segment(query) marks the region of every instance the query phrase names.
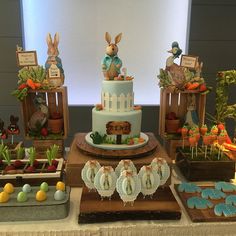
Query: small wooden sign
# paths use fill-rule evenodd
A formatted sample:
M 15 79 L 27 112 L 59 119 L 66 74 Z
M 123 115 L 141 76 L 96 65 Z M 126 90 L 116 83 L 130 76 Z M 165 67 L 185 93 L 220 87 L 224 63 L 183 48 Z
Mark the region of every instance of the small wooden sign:
M 50 78 L 60 78 L 60 70 L 56 65 L 52 64 L 49 69 L 48 72 L 49 79 Z
M 37 66 L 38 64 L 37 58 L 37 54 L 36 51 L 16 51 L 17 64 L 19 67 L 30 66 Z
M 131 131 L 131 124 L 127 121 L 111 121 L 106 124 L 106 130 L 107 134 L 112 135 L 110 134 L 116 135 L 129 134 Z
M 181 59 L 180 65 L 183 67 L 189 68 L 191 69 L 195 69 L 197 64 L 198 58 L 197 56 L 183 55 L 182 54 Z

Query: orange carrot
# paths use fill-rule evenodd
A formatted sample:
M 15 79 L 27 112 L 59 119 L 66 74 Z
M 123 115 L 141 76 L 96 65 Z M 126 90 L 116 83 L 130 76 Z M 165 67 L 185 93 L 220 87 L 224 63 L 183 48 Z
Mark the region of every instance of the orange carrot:
M 33 79 L 29 79 L 27 80 L 27 84 L 31 89 L 35 90 L 36 88 L 35 83 L 31 80 Z
M 190 84 L 188 84 L 187 89 L 188 90 L 193 90 L 199 87 L 200 84 L 196 82 Z

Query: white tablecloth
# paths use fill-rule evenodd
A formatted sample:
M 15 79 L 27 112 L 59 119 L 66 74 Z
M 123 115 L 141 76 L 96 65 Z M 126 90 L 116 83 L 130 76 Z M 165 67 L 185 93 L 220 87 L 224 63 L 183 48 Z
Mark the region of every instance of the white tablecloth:
M 177 196 L 176 198 L 183 210 L 181 219 L 178 221 L 131 221 L 107 223 L 91 224 L 79 225 L 78 220 L 79 206 L 82 189 L 80 188 L 72 188 L 71 193 L 71 203 L 69 216 L 65 219 L 52 221 L 10 222 L 4 222 L 0 223 L 0 236 L 9 236 L 13 235 L 20 236 L 69 236 L 75 236 L 79 235 L 86 236 L 94 236 L 98 235 L 111 236 L 121 236 L 125 235 L 130 236 L 138 236 L 142 235 L 155 236 L 161 235 L 168 236 L 188 235 L 186 236 L 195 235 L 201 236 L 204 235 L 236 235 L 236 222 L 208 223 L 192 223 L 179 200 Z M 172 181 L 174 183 L 179 182 L 174 171 Z

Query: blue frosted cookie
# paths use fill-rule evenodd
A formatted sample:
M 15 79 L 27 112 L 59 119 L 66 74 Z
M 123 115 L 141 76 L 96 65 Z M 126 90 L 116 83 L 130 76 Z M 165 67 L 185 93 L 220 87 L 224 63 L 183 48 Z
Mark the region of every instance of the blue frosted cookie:
M 220 181 L 215 183 L 215 188 L 224 192 L 231 192 L 236 191 L 236 186 L 233 184 L 228 182 Z
M 226 197 L 225 202 L 227 204 L 233 205 L 236 206 L 236 195 L 230 195 Z
M 183 182 L 178 186 L 178 190 L 179 192 L 192 193 L 199 193 L 203 190 L 200 187 L 195 184 L 191 183 Z
M 220 204 L 215 205 L 214 210 L 215 215 L 219 216 L 223 216 L 222 215 L 226 217 L 229 217 L 236 216 L 236 207 L 232 205 L 223 203 L 218 203 Z
M 206 199 L 218 200 L 222 198 L 225 198 L 226 196 L 226 194 L 219 190 L 211 188 L 207 188 L 203 190 L 202 191 L 201 196 Z
M 188 198 L 187 203 L 188 208 L 192 209 L 196 208 L 197 209 L 203 209 L 212 208 L 213 206 L 213 202 L 212 204 L 209 200 L 196 196 Z

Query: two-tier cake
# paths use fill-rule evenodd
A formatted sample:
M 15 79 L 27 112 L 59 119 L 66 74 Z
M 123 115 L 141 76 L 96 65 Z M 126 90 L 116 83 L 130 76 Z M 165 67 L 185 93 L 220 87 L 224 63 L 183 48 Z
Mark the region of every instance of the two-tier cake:
M 89 144 L 106 149 L 127 149 L 139 147 L 143 145 L 147 142 L 148 138 L 145 134 L 141 133 L 141 126 L 142 112 L 140 106 L 134 106 L 133 77 L 127 76 L 125 67 L 123 70 L 124 74 L 120 74 L 122 63 L 121 59 L 117 56 L 118 49 L 117 45 L 121 39 L 121 33 L 115 37 L 115 43 L 111 43 L 111 37 L 107 32 L 105 37 L 108 44 L 105 57 L 102 61 L 102 68 L 105 79 L 102 81 L 101 104 L 97 104 L 92 111 L 92 132 L 86 136 L 86 140 Z

